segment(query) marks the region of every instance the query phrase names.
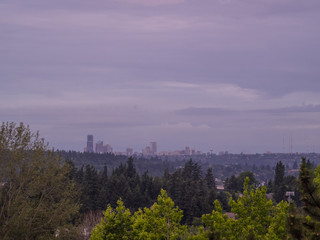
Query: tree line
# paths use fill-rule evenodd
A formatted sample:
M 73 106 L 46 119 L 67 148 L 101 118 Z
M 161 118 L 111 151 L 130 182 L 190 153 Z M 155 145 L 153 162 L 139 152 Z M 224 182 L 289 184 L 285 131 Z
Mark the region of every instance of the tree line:
M 183 223 L 192 224 L 193 220 L 210 211 L 213 207 L 213 201 L 219 197 L 223 199 L 223 195 L 220 196 L 215 185 L 215 180 L 210 167 L 204 176 L 199 165 L 191 160 L 188 161 L 183 168 L 177 170 L 171 174 L 166 170 L 163 177 L 151 177 L 146 170 L 145 174 L 139 175 L 134 165 L 133 158 L 129 158 L 126 164 L 122 164 L 113 170 L 111 176 L 108 175 L 108 171 L 106 165 L 100 173 L 90 165 L 77 169 L 73 167 L 72 162 L 66 162 L 72 170 L 70 177 L 76 184 L 80 190 L 80 213 L 85 214 L 91 211 L 100 211 L 105 209 L 106 205 L 116 206 L 118 199 L 121 198 L 124 203 L 130 210 L 134 211 L 144 207 L 150 207 L 156 199 L 161 189 L 165 189 L 178 206 L 184 211 Z

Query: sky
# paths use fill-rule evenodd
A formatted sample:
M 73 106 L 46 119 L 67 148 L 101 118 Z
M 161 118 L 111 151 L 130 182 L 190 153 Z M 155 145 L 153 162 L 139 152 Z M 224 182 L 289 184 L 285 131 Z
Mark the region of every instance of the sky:
M 103 140 L 104 144 L 108 143 L 117 151 L 124 151 L 128 146 L 139 152 L 152 141 L 158 141 L 158 151 L 183 149 L 187 146 L 205 152 L 229 151 L 233 153 L 296 152 L 320 152 L 320 0 L 89 0 L 0 0 L 0 122 L 22 122 L 29 126 L 33 132 L 37 131 L 56 149 L 83 151 L 88 133 L 94 135 L 94 141 Z

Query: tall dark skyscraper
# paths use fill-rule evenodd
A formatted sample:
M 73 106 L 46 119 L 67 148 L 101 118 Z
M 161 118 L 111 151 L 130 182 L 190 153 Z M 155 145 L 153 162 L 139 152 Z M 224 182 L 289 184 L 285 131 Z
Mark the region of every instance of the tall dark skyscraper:
M 87 138 L 87 152 L 93 152 L 94 151 L 93 146 L 93 135 L 88 135 Z

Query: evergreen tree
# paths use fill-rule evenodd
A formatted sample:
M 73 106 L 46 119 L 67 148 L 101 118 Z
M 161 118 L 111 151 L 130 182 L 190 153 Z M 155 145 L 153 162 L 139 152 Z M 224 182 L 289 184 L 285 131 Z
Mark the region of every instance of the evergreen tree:
M 305 232 L 303 228 L 303 217 L 301 214 L 297 214 L 297 210 L 296 207 L 292 201 L 290 204 L 289 211 L 289 213 L 287 221 L 288 234 L 290 235 L 292 239 L 302 240 L 305 239 L 304 236 L 305 235 L 304 232 Z
M 110 194 L 108 186 L 108 170 L 107 166 L 104 166 L 103 170 L 99 175 L 99 189 L 100 187 L 99 195 L 98 199 L 99 209 L 103 209 L 106 204 L 108 203 L 108 199 Z
M 81 209 L 81 213 L 84 213 L 90 211 L 95 211 L 99 209 L 99 205 L 100 187 L 98 174 L 94 167 L 91 165 L 87 165 L 84 172 L 82 186 L 81 205 L 82 203 Z
M 216 190 L 216 186 L 214 176 L 213 177 L 213 172 L 212 168 L 208 168 L 205 176 L 205 180 L 208 188 L 214 190 Z
M 249 184 L 250 187 L 255 187 L 256 185 L 256 180 L 253 173 L 249 171 L 245 171 L 247 172 L 241 172 L 239 176 L 237 177 L 234 175 L 233 175 L 229 178 L 227 178 L 224 185 L 225 189 L 226 190 L 231 192 L 232 193 L 236 193 L 236 192 L 240 193 L 244 190 L 243 188 L 245 179 L 248 178 L 249 180 L 248 184 Z
M 113 171 L 111 176 L 108 182 L 108 188 L 111 193 L 112 193 L 110 196 L 108 201 L 111 205 L 112 206 L 116 206 L 117 200 L 120 198 L 122 198 L 125 204 L 130 207 L 130 203 L 128 204 L 127 198 L 125 197 L 132 193 L 130 193 L 130 187 L 125 175 L 126 170 L 125 166 L 121 164 L 120 166 Z
M 213 174 L 212 168 L 208 168 L 205 177 L 205 181 L 209 192 L 208 195 L 208 208 L 205 210 L 212 210 L 214 200 L 217 198 L 217 190 L 214 177 Z
M 153 179 L 150 175 L 149 177 L 147 170 L 141 177 L 140 190 L 141 202 L 139 203 L 143 206 L 150 206 L 155 199 L 153 199 Z M 159 190 L 160 192 L 160 189 Z
M 233 174 L 230 178 L 226 178 L 224 185 L 224 189 L 227 191 L 232 192 L 236 192 L 240 191 L 240 187 L 239 187 L 240 185 L 238 180 L 236 176 L 234 175 Z
M 304 225 L 306 230 L 310 236 L 310 239 L 320 239 L 320 188 L 319 183 L 320 175 L 317 175 L 315 179 L 314 170 L 310 168 L 311 166 L 306 160 L 305 158 L 302 158 L 302 162 L 300 166 L 299 182 L 301 191 L 302 200 L 304 204 L 303 209 L 307 215 L 306 220 L 305 218 Z
M 274 200 L 277 202 L 279 202 L 284 199 L 285 192 L 284 179 L 284 175 L 285 167 L 282 163 L 281 161 L 276 164 L 274 182 L 273 186 Z

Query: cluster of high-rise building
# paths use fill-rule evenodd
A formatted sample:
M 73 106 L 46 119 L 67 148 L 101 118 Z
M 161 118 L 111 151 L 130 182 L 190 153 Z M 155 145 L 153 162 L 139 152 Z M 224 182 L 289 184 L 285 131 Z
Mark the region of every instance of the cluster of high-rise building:
M 150 145 L 146 147 L 142 150 L 142 154 L 145 155 L 155 155 L 157 152 L 157 144 L 154 140 L 153 142 L 150 142 Z
M 158 152 L 157 155 L 161 156 L 165 155 L 166 156 L 182 156 L 197 155 L 201 155 L 202 153 L 203 152 L 192 149 L 188 146 L 183 150 L 166 151 L 164 151 Z
M 153 141 L 151 141 L 149 145 L 142 149 L 142 152 L 135 152 L 134 153 L 133 148 L 128 147 L 125 152 L 114 152 L 112 147 L 109 144 L 103 145 L 103 141 L 100 140 L 96 142 L 95 146 L 94 147 L 93 135 L 88 135 L 87 138 L 87 146 L 84 148 L 84 152 L 97 153 L 113 153 L 117 155 L 122 155 L 131 156 L 135 155 L 152 156 L 158 155 L 161 156 L 166 155 L 170 156 L 187 155 L 198 155 L 202 154 L 200 151 L 192 150 L 188 147 L 187 146 L 184 150 L 168 151 L 164 151 L 158 152 L 157 147 L 157 142 Z
M 103 145 L 103 141 L 100 140 L 96 142 L 95 147 L 94 149 L 94 146 L 93 135 L 88 135 L 87 138 L 87 145 L 84 149 L 84 152 L 97 153 L 113 153 L 117 155 L 124 155 L 131 156 L 135 154 L 140 154 L 135 152 L 134 153 L 133 149 L 128 147 L 126 150 L 126 152 L 113 152 L 113 149 L 109 144 Z M 154 141 L 149 143 L 151 144 L 142 150 L 142 154 L 148 156 L 157 154 L 157 143 Z
M 109 144 L 103 145 L 103 141 L 99 140 L 95 145 L 95 149 L 94 146 L 93 139 L 93 135 L 88 135 L 87 138 L 87 146 L 84 148 L 84 152 L 88 152 L 93 153 L 93 152 L 98 153 L 113 153 L 113 149 L 112 148 Z

